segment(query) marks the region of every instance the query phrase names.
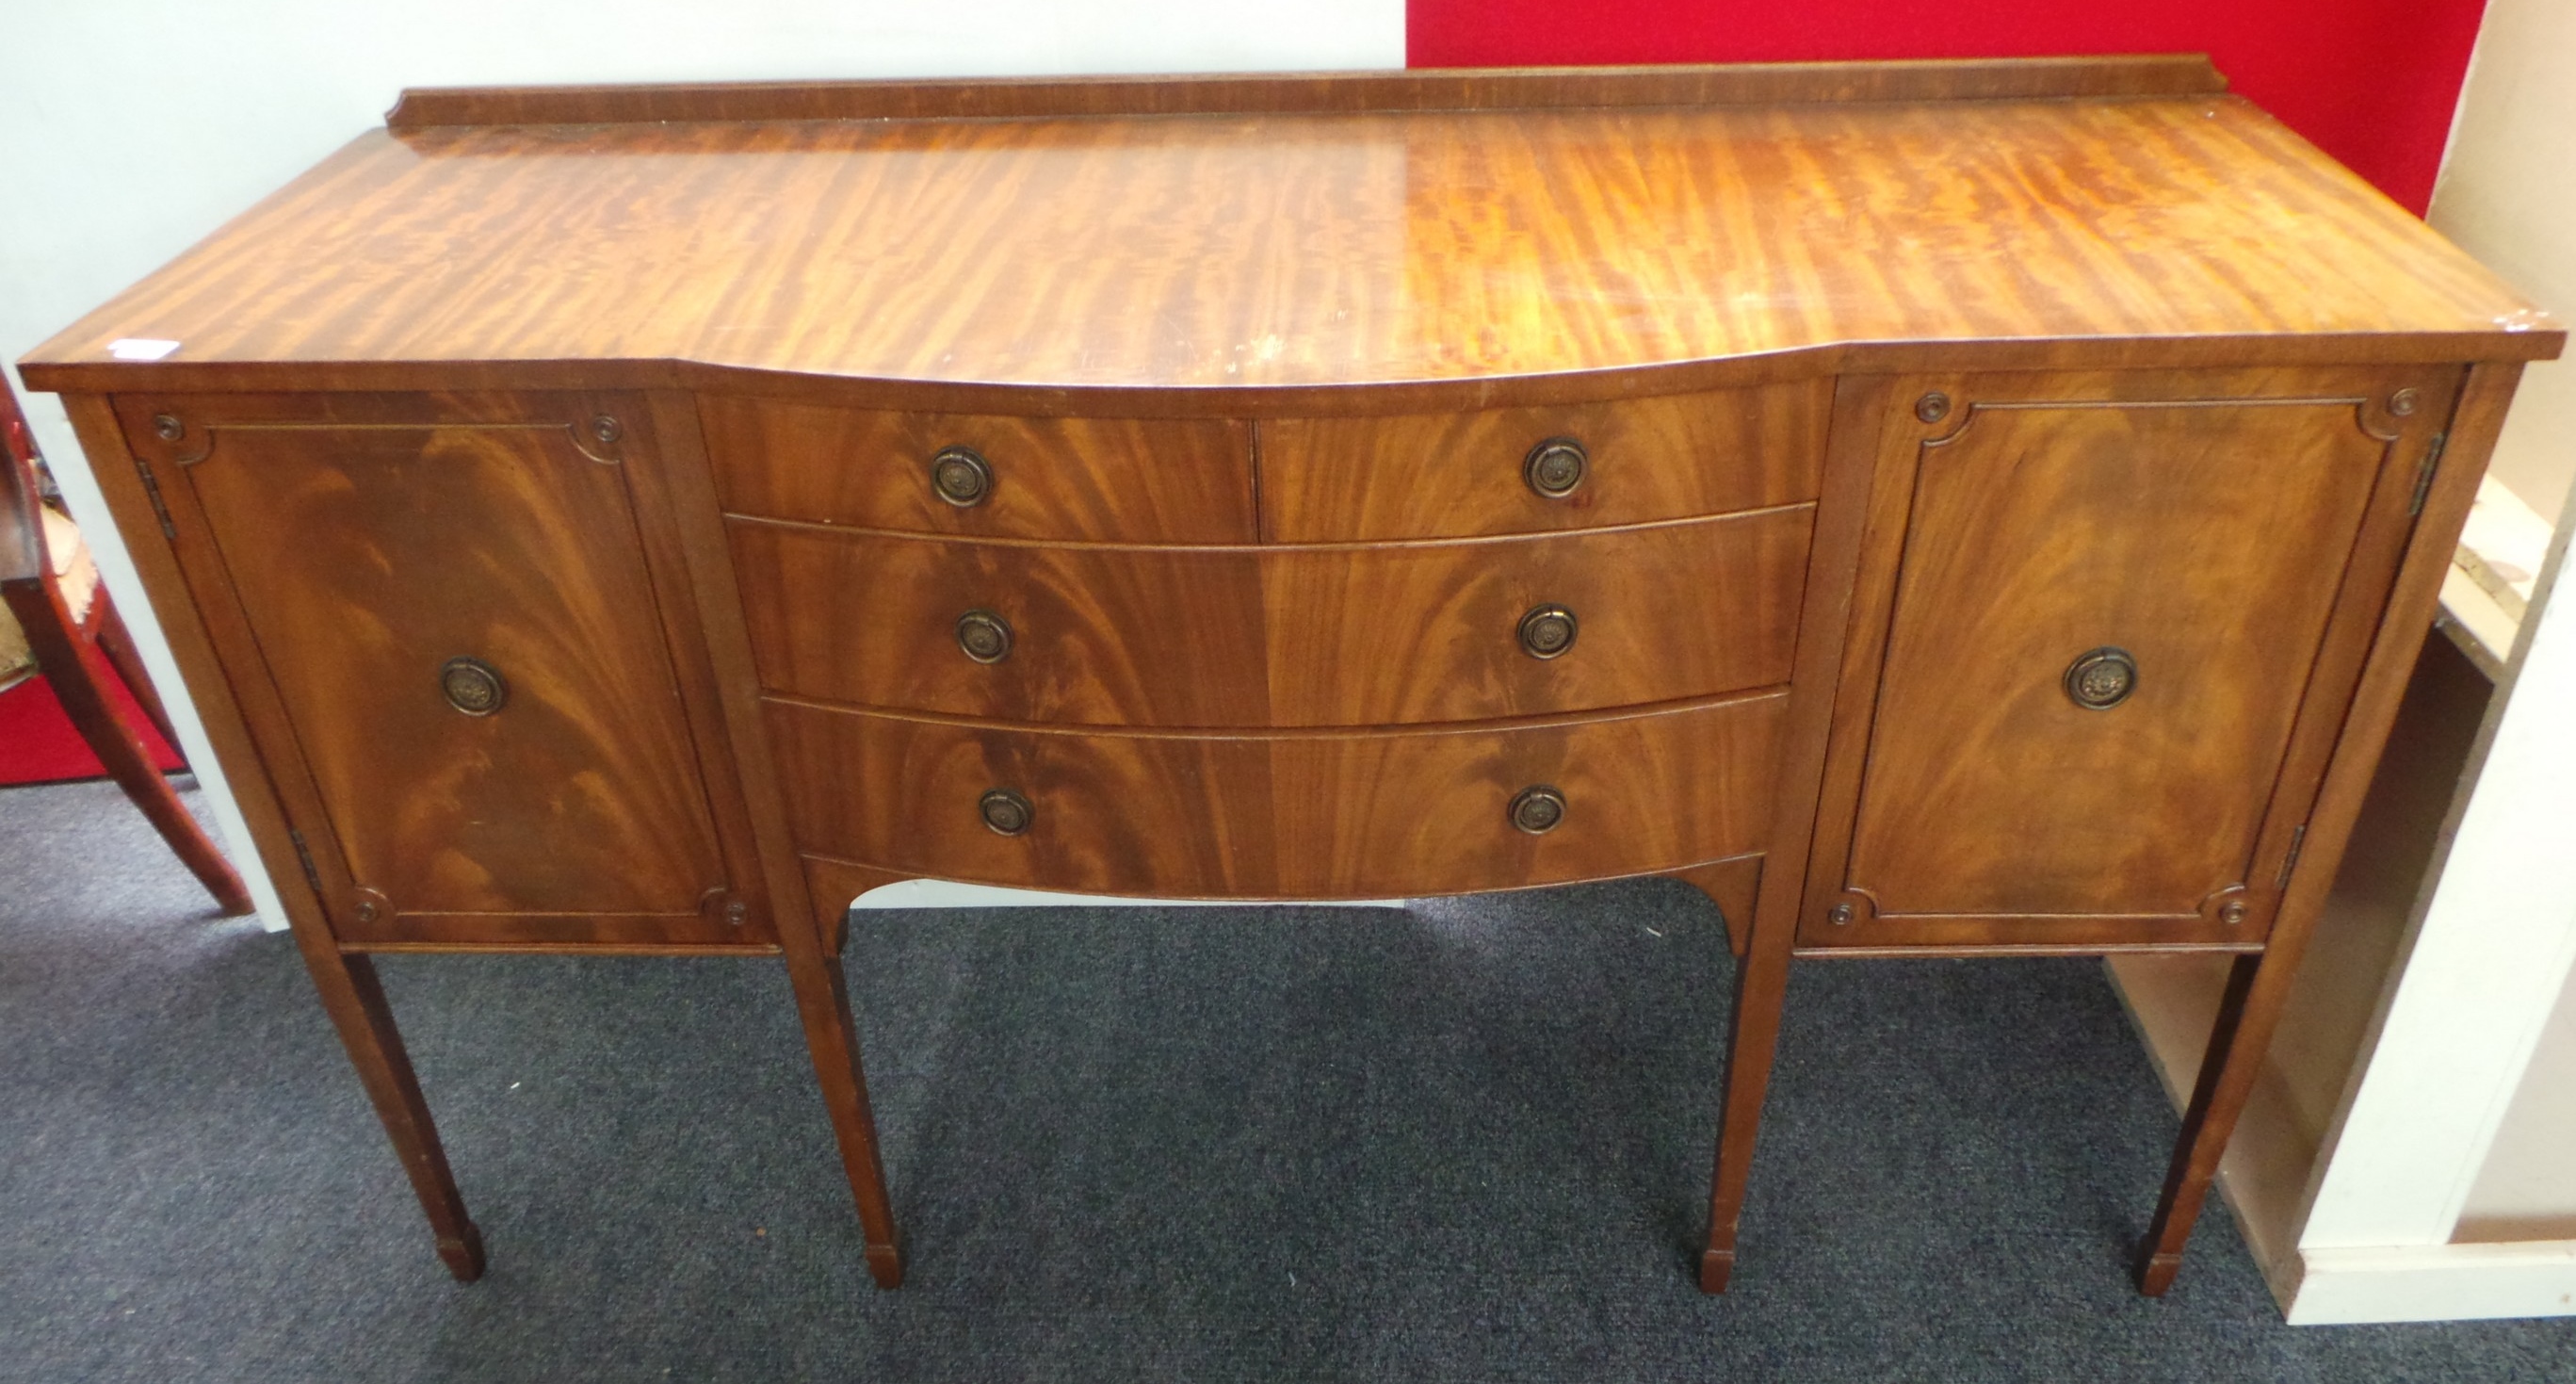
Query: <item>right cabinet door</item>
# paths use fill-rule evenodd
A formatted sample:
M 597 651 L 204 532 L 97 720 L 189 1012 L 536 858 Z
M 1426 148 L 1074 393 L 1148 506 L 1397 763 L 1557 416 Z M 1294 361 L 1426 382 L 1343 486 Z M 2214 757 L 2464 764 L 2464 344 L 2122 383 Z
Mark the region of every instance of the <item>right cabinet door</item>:
M 2165 943 L 2248 946 L 2262 942 L 2414 520 L 2460 376 L 2457 369 L 2410 366 L 2249 372 L 1933 376 L 1900 380 L 1882 417 L 1837 423 L 1878 428 L 1877 460 L 1799 939 L 1801 947 L 2096 947 Z

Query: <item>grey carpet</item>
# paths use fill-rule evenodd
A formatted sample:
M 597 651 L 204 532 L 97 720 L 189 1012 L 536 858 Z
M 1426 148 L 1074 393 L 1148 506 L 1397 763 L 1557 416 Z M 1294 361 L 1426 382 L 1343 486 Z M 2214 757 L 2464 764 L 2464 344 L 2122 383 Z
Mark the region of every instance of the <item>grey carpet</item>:
M 483 1283 L 452 1285 L 286 938 L 220 920 L 109 785 L 0 790 L 0 1378 L 19 1380 L 2300 1380 L 2576 1379 L 2576 1321 L 2292 1330 L 2282 1324 L 2226 1214 L 2213 1209 L 2169 1299 L 2139 1300 L 2124 1276 L 2176 1123 L 2093 962 L 1810 964 L 1798 972 L 1733 1295 L 1709 1301 L 1691 1286 L 1731 969 L 1713 909 L 1677 884 L 1645 882 L 1374 910 L 1043 910 L 862 914 L 850 963 L 912 1275 L 899 1294 L 873 1290 L 777 962 L 397 957 L 382 968 L 492 1263 Z

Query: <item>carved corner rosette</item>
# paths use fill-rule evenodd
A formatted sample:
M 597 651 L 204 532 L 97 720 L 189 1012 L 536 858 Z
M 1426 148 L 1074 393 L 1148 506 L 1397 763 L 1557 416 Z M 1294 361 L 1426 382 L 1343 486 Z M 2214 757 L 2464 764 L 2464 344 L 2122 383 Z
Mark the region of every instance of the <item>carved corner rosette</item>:
M 216 441 L 216 426 L 191 417 L 186 411 L 176 405 L 152 404 L 139 429 L 130 427 L 128 441 L 137 453 L 150 461 L 186 466 L 197 464 L 209 457 Z
M 1919 443 L 1925 450 L 1950 445 L 1967 432 L 1984 410 L 1984 405 L 1965 398 L 1963 388 L 1955 382 L 1935 382 L 1915 398 L 1909 407 L 1910 416 L 1924 432 Z
M 364 886 L 353 886 L 350 897 L 350 916 L 355 923 L 362 927 L 375 927 L 389 923 L 395 917 L 395 910 L 388 897 L 376 889 Z
M 1830 936 L 1846 936 L 1852 929 L 1865 926 L 1875 921 L 1879 911 L 1879 902 L 1871 891 L 1865 887 L 1849 883 L 1825 902 L 1816 921 Z
M 2226 928 L 2251 931 L 2258 922 L 2258 901 L 2247 883 L 2240 881 L 2213 890 L 2202 899 L 2195 911 L 2203 921 Z
M 617 465 L 623 462 L 623 446 L 630 432 L 630 425 L 617 409 L 603 408 L 563 425 L 575 449 L 592 461 L 608 465 Z
M 726 886 L 719 885 L 708 889 L 702 895 L 698 911 L 709 921 L 733 929 L 743 928 L 749 921 L 749 902 Z
M 2420 386 L 2409 384 L 2352 400 L 2355 426 L 2367 436 L 2387 444 L 2401 441 L 2410 427 L 2417 426 L 2431 414 L 2436 400 Z

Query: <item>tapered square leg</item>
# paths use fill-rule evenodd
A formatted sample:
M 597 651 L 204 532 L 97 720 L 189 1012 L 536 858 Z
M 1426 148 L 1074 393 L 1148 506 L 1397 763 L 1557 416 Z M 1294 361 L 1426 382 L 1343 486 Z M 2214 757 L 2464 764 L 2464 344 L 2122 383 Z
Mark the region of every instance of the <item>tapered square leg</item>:
M 2182 1255 L 2230 1137 L 2258 1075 L 2281 1003 L 2257 1005 L 2254 1000 L 2267 957 L 2256 954 L 2238 957 L 2232 968 L 2155 1215 L 2138 1255 L 2135 1274 L 2139 1291 L 2146 1296 L 2163 1296 L 2177 1275 Z
M 1759 853 L 1704 863 L 1673 872 L 1672 877 L 1696 887 L 1718 907 L 1727 933 L 1730 952 L 1741 962 L 1749 950 L 1752 919 L 1766 859 Z
M 1733 1269 L 1735 1236 L 1779 1018 L 1785 955 L 1758 967 L 1751 961 L 1757 895 L 1762 883 L 1764 858 L 1756 854 L 1675 871 L 1675 876 L 1697 887 L 1718 905 L 1727 927 L 1730 951 L 1737 959 L 1737 990 L 1729 1064 L 1712 1185 L 1709 1241 L 1699 1262 L 1698 1281 L 1704 1293 L 1724 1293 Z M 1759 996 L 1756 984 L 1769 986 Z
M 1731 1043 L 1712 1182 L 1708 1239 L 1700 1262 L 1699 1281 L 1702 1291 L 1716 1295 L 1727 1290 L 1735 1260 L 1736 1238 L 1783 1010 L 1790 957 L 1790 939 L 1784 935 L 1764 936 L 1765 921 L 1757 915 L 1750 946 L 1739 965 Z
M 469 1283 L 483 1275 L 485 1260 L 482 1238 L 467 1213 L 370 958 L 337 952 L 326 939 L 306 940 L 300 933 L 298 940 L 323 1001 L 430 1222 L 439 1256 L 456 1280 Z
M 437 1252 L 453 1276 L 460 1282 L 471 1282 L 480 1278 L 485 1268 L 485 1252 L 479 1229 L 469 1220 L 463 1225 L 461 1235 L 455 1238 L 441 1237 L 437 1240 Z
M 788 967 L 818 1078 L 853 1193 L 866 1242 L 865 1256 L 872 1276 L 880 1288 L 894 1289 L 903 1282 L 904 1266 L 885 1181 L 843 968 L 838 958 L 793 945 L 787 951 Z

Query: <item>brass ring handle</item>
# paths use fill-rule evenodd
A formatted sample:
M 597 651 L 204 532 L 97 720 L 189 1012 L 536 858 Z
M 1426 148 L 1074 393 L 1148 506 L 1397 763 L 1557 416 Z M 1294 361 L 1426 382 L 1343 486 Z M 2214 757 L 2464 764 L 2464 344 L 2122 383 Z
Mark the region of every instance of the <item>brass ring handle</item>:
M 1535 785 L 1524 789 L 1512 799 L 1509 808 L 1509 819 L 1515 828 L 1527 834 L 1538 835 L 1551 831 L 1562 823 L 1567 809 L 1566 800 L 1561 791 L 1551 785 Z
M 994 788 L 984 793 L 978 801 L 979 815 L 986 826 L 999 835 L 1016 836 L 1026 832 L 1033 823 L 1034 809 L 1028 800 L 1018 792 L 1004 788 Z
M 440 670 L 440 690 L 453 709 L 465 715 L 479 717 L 492 715 L 502 708 L 509 696 L 508 684 L 497 669 L 479 659 L 458 656 L 446 662 Z
M 1549 438 L 1535 445 L 1525 458 L 1524 479 L 1529 488 L 1544 498 L 1560 499 L 1569 495 L 1582 484 L 1588 472 L 1588 453 L 1580 442 L 1571 438 Z
M 1542 660 L 1551 660 L 1563 655 L 1572 648 L 1579 632 L 1575 614 L 1562 604 L 1544 604 L 1527 611 L 1517 624 L 1517 638 L 1522 650 L 1531 657 Z
M 973 449 L 959 445 L 943 447 L 933 458 L 929 470 L 933 491 L 946 503 L 959 508 L 969 508 L 982 504 L 989 498 L 994 478 L 992 466 Z
M 996 613 L 981 608 L 969 610 L 959 617 L 954 626 L 955 639 L 960 649 L 971 660 L 980 664 L 994 664 L 1007 659 L 1013 648 L 1013 633 L 1008 623 Z
M 2062 677 L 2064 692 L 2076 706 L 2090 710 L 2108 710 L 2127 700 L 2137 686 L 2138 668 L 2134 656 L 2119 647 L 2102 646 L 2078 655 Z

